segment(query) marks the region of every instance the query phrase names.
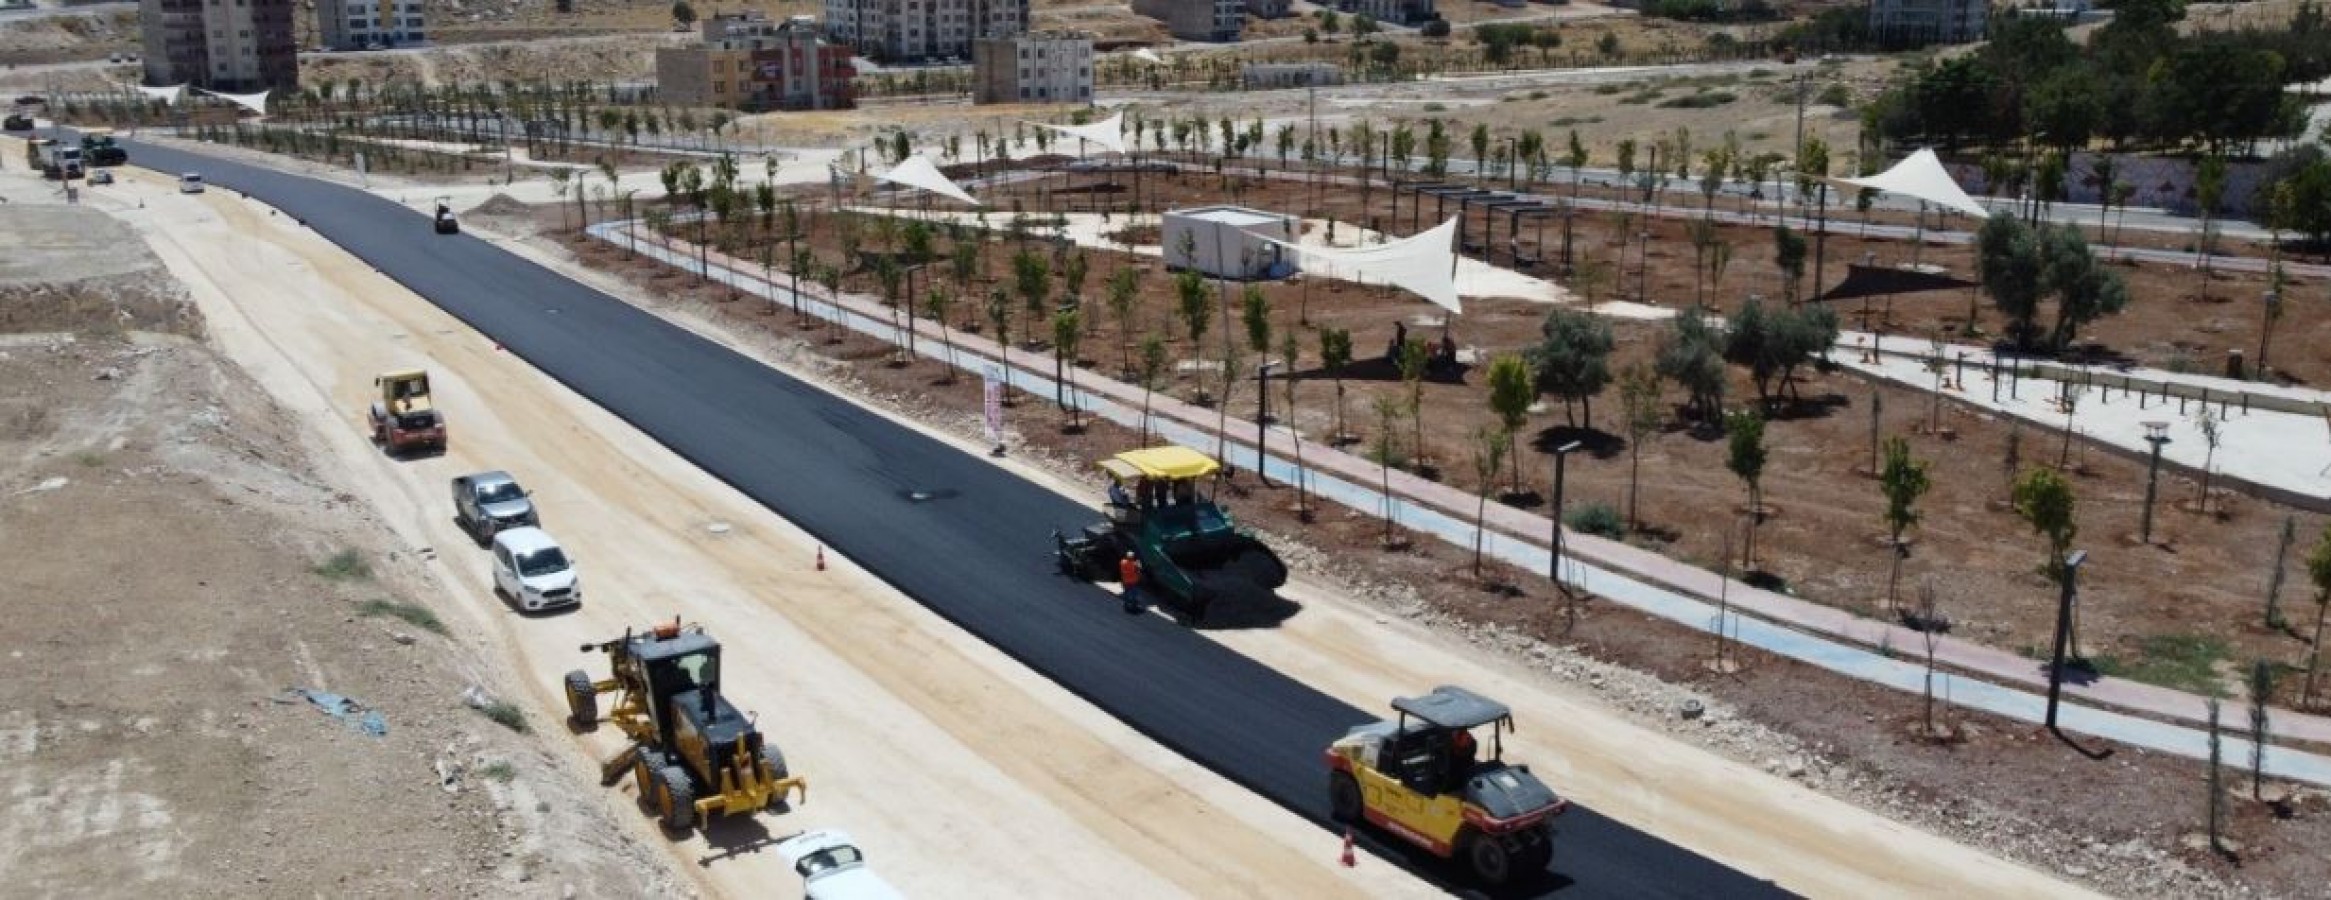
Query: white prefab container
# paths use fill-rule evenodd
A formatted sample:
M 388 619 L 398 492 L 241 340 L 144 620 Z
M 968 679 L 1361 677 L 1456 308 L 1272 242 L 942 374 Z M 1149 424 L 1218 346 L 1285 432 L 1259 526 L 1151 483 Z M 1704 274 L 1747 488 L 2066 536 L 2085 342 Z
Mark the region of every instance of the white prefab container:
M 1164 256 L 1171 269 L 1193 268 L 1210 276 L 1245 279 L 1282 277 L 1294 271 L 1296 256 L 1274 241 L 1293 242 L 1296 238 L 1296 220 L 1292 217 L 1232 206 L 1211 206 L 1166 211 L 1160 231 Z

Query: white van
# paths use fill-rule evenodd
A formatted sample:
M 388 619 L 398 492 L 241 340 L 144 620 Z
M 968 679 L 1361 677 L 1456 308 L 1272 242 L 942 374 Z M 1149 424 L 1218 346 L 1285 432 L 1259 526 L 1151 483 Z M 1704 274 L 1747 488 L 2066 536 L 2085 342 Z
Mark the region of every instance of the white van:
M 779 855 L 793 865 L 804 881 L 805 894 L 808 900 L 903 900 L 903 895 L 865 866 L 863 853 L 855 847 L 848 833 L 837 830 L 814 830 L 780 842 L 776 846 Z
M 179 181 L 179 192 L 189 194 L 204 192 L 204 185 L 203 176 L 198 173 L 188 172 L 181 175 Z
M 528 612 L 581 604 L 582 597 L 577 569 L 556 542 L 541 528 L 528 526 L 498 531 L 492 541 L 492 574 L 496 591 Z

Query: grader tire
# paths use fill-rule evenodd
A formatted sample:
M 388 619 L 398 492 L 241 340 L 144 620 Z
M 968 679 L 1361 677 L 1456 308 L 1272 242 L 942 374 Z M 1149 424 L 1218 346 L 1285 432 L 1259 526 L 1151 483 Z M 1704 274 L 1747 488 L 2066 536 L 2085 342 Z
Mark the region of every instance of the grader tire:
M 579 669 L 566 674 L 564 680 L 566 697 L 570 710 L 570 719 L 578 728 L 591 729 L 597 724 L 598 716 L 596 693 L 592 681 L 586 673 Z
M 658 770 L 655 778 L 658 790 L 658 810 L 663 827 L 675 832 L 685 832 L 695 825 L 696 815 L 694 789 L 684 770 L 678 766 L 665 766 Z
M 1329 788 L 1331 817 L 1335 822 L 1343 824 L 1356 824 L 1364 818 L 1364 808 L 1361 789 L 1352 775 L 1342 772 L 1336 772 L 1331 775 Z

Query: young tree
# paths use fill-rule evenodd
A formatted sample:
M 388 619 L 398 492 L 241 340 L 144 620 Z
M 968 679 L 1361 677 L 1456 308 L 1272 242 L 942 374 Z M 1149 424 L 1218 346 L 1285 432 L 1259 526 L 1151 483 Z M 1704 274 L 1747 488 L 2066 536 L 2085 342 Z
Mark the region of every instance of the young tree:
M 1885 441 L 1883 468 L 1880 473 L 1880 486 L 1886 502 L 1882 518 L 1889 532 L 1891 561 L 1887 599 L 1890 606 L 1897 602 L 1897 590 L 1902 560 L 1908 553 L 1902 538 L 1907 529 L 1921 519 L 1915 504 L 1931 487 L 1927 462 L 1912 457 L 1906 439 L 1895 437 Z
M 1942 630 L 1942 616 L 1938 595 L 1931 578 L 1922 579 L 1919 589 L 1919 605 L 1918 609 L 1919 629 L 1925 651 L 1924 704 L 1923 712 L 1925 735 L 1930 740 L 1942 736 L 1934 723 L 1934 683 L 1936 650 Z
M 2204 469 L 2201 474 L 2198 504 L 2200 511 L 2207 516 L 2210 511 L 2212 474 L 2214 466 L 2214 455 L 2221 445 L 2226 421 L 2223 416 L 2212 412 L 2205 402 L 2195 415 L 2194 422 L 2204 439 L 2206 448 Z
M 2013 491 L 2013 508 L 2035 532 L 2045 537 L 2048 543 L 2048 556 L 2043 569 L 2051 580 L 2061 579 L 2063 571 L 2062 563 L 2078 531 L 2075 519 L 2076 500 L 2070 483 L 2053 469 L 2031 468 L 2020 477 Z
M 2252 753 L 2251 757 L 2253 778 L 2252 789 L 2253 800 L 2261 800 L 2263 792 L 2263 770 L 2265 751 L 2270 739 L 2270 706 L 2275 680 L 2273 664 L 2263 658 L 2253 661 L 2246 683 L 2251 731 Z
M 1284 391 L 1283 418 L 1290 434 L 1296 472 L 1295 483 L 1297 489 L 1298 517 L 1308 522 L 1310 514 L 1307 502 L 1307 478 L 1304 473 L 1301 436 L 1297 409 L 1298 383 L 1295 373 L 1299 368 L 1301 345 L 1296 332 L 1291 330 L 1280 335 L 1279 351 L 1282 362 L 1287 370 L 1280 380 Z
M 2286 564 L 2289 550 L 2295 541 L 2295 516 L 2287 516 L 2279 532 L 2275 560 L 2269 574 L 2265 608 L 2264 625 L 2271 630 L 2285 630 L 2289 627 L 2280 607 L 2280 597 L 2286 578 Z
M 1035 319 L 1044 315 L 1051 291 L 1051 271 L 1049 261 L 1041 254 L 1023 248 L 1014 255 L 1012 262 L 1015 289 L 1019 294 L 1031 319 Z
M 2121 276 L 2098 261 L 2079 228 L 2071 224 L 2059 224 L 2046 231 L 2042 243 L 2042 286 L 2057 300 L 2057 318 L 2051 337 L 2052 345 L 2060 351 L 2070 347 L 2079 327 L 2103 316 L 2120 312 L 2128 302 L 2126 286 Z
M 2318 613 L 2310 641 L 2312 650 L 2302 693 L 2302 707 L 2312 708 L 2319 666 L 2321 660 L 2326 613 L 2331 613 L 2331 525 L 2326 525 L 2307 561 L 2309 579 L 2315 590 L 2315 601 L 2318 607 Z
M 1212 295 L 1203 277 L 1193 270 L 1186 269 L 1175 274 L 1178 314 L 1186 328 L 1186 332 L 1194 353 L 1208 327 L 1213 309 Z
M 1782 274 L 1782 296 L 1787 303 L 1794 304 L 1800 297 L 1808 246 L 1806 240 L 1783 223 L 1775 227 L 1775 262 Z
M 1270 304 L 1267 296 L 1259 285 L 1250 284 L 1243 290 L 1241 305 L 1241 317 L 1250 350 L 1259 353 L 1268 353 L 1271 348 Z
M 2212 152 L 2203 157 L 2196 168 L 2194 190 L 2202 215 L 2201 227 L 2195 243 L 2196 253 L 2196 267 L 2201 277 L 2200 299 L 2205 303 L 2209 301 L 2209 283 L 2213 275 L 2211 258 L 2215 255 L 2218 229 L 2216 216 L 2222 201 L 2228 175 L 2227 159 L 2222 153 Z
M 1395 544 L 1395 529 L 1397 525 L 1397 507 L 1389 487 L 1389 469 L 1394 464 L 1397 447 L 1393 427 L 1405 413 L 1405 404 L 1397 396 L 1383 395 L 1374 399 L 1373 406 L 1378 426 L 1373 439 L 1372 452 L 1380 466 L 1380 486 L 1384 525 L 1383 543 L 1389 547 Z M 2331 546 L 2331 532 L 2327 532 L 2327 546 Z M 2331 562 L 2326 563 L 2326 572 L 2331 575 Z M 2331 585 L 2331 578 L 2325 582 Z
M 1089 260 L 1082 251 L 1067 254 L 1061 264 L 1061 277 L 1067 300 L 1081 307 L 1087 278 L 1089 273 Z
M 1750 524 L 1744 558 L 1744 568 L 1754 570 L 1756 565 L 1755 537 L 1763 515 L 1760 486 L 1761 476 L 1767 460 L 1767 450 L 1764 443 L 1765 419 L 1755 410 L 1739 410 L 1726 417 L 1727 443 L 1727 468 L 1744 482 L 1747 492 Z
M 1530 366 L 1520 355 L 1502 354 L 1492 359 L 1487 375 L 1490 408 L 1497 416 L 1502 430 L 1510 443 L 1527 422 L 1530 405 L 1538 398 L 1534 375 Z M 1516 448 L 1509 446 L 1505 455 L 1514 460 L 1511 489 L 1518 494 L 1522 489 Z
M 2011 418 L 2009 431 L 2006 437 L 2001 462 L 2001 473 L 2007 496 L 2012 500 L 2016 480 L 2022 469 L 2022 449 L 2023 431 L 2021 418 Z
M 1473 573 L 1476 580 L 1482 577 L 1483 548 L 1486 531 L 1486 504 L 1499 471 L 1503 468 L 1512 438 L 1511 431 L 1495 426 L 1482 426 L 1473 434 L 1472 449 L 1477 498 L 1476 529 L 1473 551 Z
M 2014 216 L 1998 215 L 1986 219 L 1976 234 L 1976 271 L 1985 292 L 1991 296 L 1996 307 L 2007 319 L 2008 336 L 2020 345 L 2029 347 L 2037 338 L 2036 320 L 2043 291 L 2042 283 L 2043 263 L 2038 241 L 2022 220 Z
M 1072 379 L 1082 327 L 1079 314 L 1074 308 L 1056 311 L 1051 320 L 1052 340 L 1055 359 L 1056 404 L 1069 413 L 1071 431 L 1080 429 L 1079 406 L 1076 402 Z
M 1345 329 L 1322 327 L 1318 333 L 1322 368 L 1327 370 L 1333 380 L 1336 399 L 1335 430 L 1330 440 L 1331 445 L 1344 440 L 1348 432 L 1345 426 L 1345 392 L 1342 375 L 1352 359 L 1352 344 L 1350 332 Z
M 954 328 L 948 324 L 955 297 L 953 293 L 942 287 L 934 286 L 927 291 L 925 302 L 925 314 L 939 324 L 943 339 L 946 364 L 942 380 L 942 384 L 953 384 L 956 378 L 957 356 L 952 337 Z
M 1721 350 L 1725 339 L 1706 322 L 1707 310 L 1695 307 L 1677 314 L 1671 321 L 1671 330 L 1663 342 L 1656 359 L 1656 370 L 1659 375 L 1675 382 L 1689 393 L 1685 410 L 1702 421 L 1714 422 L 1720 419 L 1725 390 L 1726 374 Z
M 1141 343 L 1139 377 L 1143 393 L 1142 424 L 1142 442 L 1146 447 L 1150 434 L 1149 425 L 1152 393 L 1165 373 L 1168 362 L 1167 350 L 1164 340 L 1155 334 L 1145 335 Z
M 1009 366 L 1011 312 L 1010 297 L 1003 287 L 997 286 L 991 290 L 984 310 L 990 323 L 995 331 L 995 339 L 999 347 L 1003 364 Z
M 2207 715 L 2208 761 L 2206 784 L 2208 790 L 2207 809 L 2207 836 L 2211 851 L 2223 855 L 2227 851 L 2221 840 L 2224 796 L 2221 730 L 2221 704 L 2215 696 L 2206 700 Z
M 1541 327 L 1541 343 L 1530 351 L 1531 364 L 1536 373 L 1537 391 L 1562 399 L 1567 421 L 1576 426 L 1579 420 L 1570 415 L 1573 402 L 1584 407 L 1586 426 L 1592 426 L 1591 399 L 1606 388 L 1611 379 L 1608 358 L 1615 344 L 1613 333 L 1606 319 L 1592 314 L 1557 308 L 1548 315 Z
M 1133 343 L 1132 331 L 1139 286 L 1139 269 L 1132 266 L 1124 266 L 1111 273 L 1107 288 L 1109 308 L 1118 325 L 1122 364 L 1121 371 L 1130 373 L 1134 370 L 1130 353 Z
M 1624 425 L 1627 433 L 1630 462 L 1627 508 L 1627 521 L 1630 528 L 1639 528 L 1641 524 L 1638 512 L 1640 456 L 1644 445 L 1664 424 L 1664 412 L 1662 408 L 1662 383 L 1656 372 L 1644 364 L 1638 363 L 1627 368 L 1620 376 L 1620 386 Z
M 1409 338 L 1398 350 L 1396 360 L 1399 372 L 1408 391 L 1407 406 L 1413 420 L 1414 430 L 1412 445 L 1416 464 L 1420 466 L 1427 464 L 1425 446 L 1422 441 L 1422 383 L 1430 353 L 1425 342 L 1416 338 Z

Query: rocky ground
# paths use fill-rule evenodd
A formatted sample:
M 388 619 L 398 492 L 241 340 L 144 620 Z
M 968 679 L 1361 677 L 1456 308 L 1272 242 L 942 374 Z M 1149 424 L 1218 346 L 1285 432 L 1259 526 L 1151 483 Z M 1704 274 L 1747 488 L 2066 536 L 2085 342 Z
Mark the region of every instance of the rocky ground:
M 591 786 L 560 771 L 538 738 L 496 723 L 474 705 L 505 691 L 507 675 L 458 634 L 447 634 L 380 520 L 307 463 L 301 431 L 254 384 L 205 348 L 197 315 L 133 235 L 99 215 L 80 224 L 78 256 L 108 260 L 112 273 L 48 283 L 14 270 L 0 281 L 0 562 L 0 613 L 12 632 L 0 661 L 0 794 L 0 880 L 25 895 L 444 896 L 633 896 L 674 894 L 684 884 L 655 849 L 633 844 L 608 822 Z M 1 232 L 80 212 L 18 201 L 0 207 Z M 361 705 L 343 720 L 298 691 L 331 692 Z

